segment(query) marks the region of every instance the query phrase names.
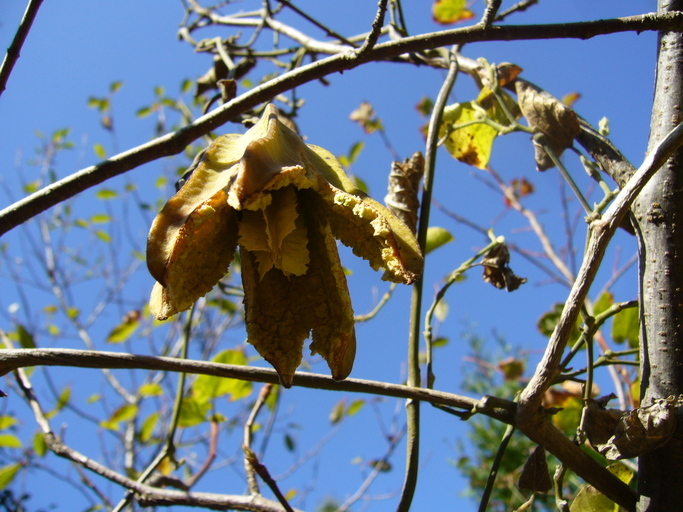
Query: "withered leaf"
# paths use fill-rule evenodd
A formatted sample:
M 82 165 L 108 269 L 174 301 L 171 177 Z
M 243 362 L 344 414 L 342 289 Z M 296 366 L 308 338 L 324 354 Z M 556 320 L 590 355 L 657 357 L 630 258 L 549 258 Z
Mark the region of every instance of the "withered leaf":
M 547 92 L 528 82 L 518 78 L 515 83 L 519 106 L 529 125 L 537 131 L 533 139 L 536 153 L 535 159 L 538 171 L 543 171 L 555 166 L 550 157 L 541 145 L 542 140 L 558 158 L 564 150 L 572 146 L 573 140 L 581 131 L 577 115 L 559 100 Z
M 669 440 L 676 426 L 675 409 L 677 402 L 674 396 L 669 398 L 656 400 L 652 405 L 622 413 L 616 426 L 612 437 L 603 445 L 596 447 L 608 460 L 617 460 L 636 457 L 662 446 Z
M 546 493 L 552 489 L 552 482 L 550 477 L 544 448 L 538 444 L 525 463 L 520 476 L 518 484 L 519 488 L 532 491 L 533 492 Z
M 527 279 L 517 276 L 508 265 L 510 260 L 509 251 L 506 244 L 500 244 L 489 251 L 483 258 L 481 263 L 484 267 L 483 277 L 484 281 L 491 284 L 499 289 L 505 289 L 510 292 L 516 290 L 523 284 L 527 282 Z
M 406 159 L 402 162 L 393 161 L 389 177 L 388 193 L 385 197 L 384 201 L 390 211 L 400 219 L 415 233 L 417 225 L 419 204 L 418 191 L 419 193 L 419 184 L 424 172 L 424 158 L 421 152 L 416 152 L 408 159 Z
M 230 134 L 219 137 L 199 158 L 177 191 L 154 220 L 148 237 L 147 262 L 151 274 L 157 281 L 150 300 L 150 312 L 160 321 L 188 308 L 199 298 L 205 295 L 227 272 L 237 246 L 241 256 L 246 325 L 249 343 L 276 369 L 284 386 L 292 386 L 295 371 L 301 361 L 304 339 L 311 337 L 311 354 L 320 354 L 327 362 L 335 380 L 345 379 L 351 371 L 356 350 L 353 313 L 344 271 L 339 260 L 336 239 L 353 248 L 354 253 L 368 260 L 373 269 L 384 269 L 384 279 L 409 284 L 414 282 L 422 270 L 423 258 L 418 244 L 409 228 L 383 206 L 357 189 L 336 159 L 326 150 L 306 143 L 280 119 L 274 105 L 267 105 L 262 118 L 245 134 Z

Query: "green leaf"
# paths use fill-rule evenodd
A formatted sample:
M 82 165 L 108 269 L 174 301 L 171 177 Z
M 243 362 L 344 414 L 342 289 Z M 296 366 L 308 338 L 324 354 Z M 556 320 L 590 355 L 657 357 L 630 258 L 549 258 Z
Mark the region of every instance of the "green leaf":
M 107 429 L 115 431 L 119 430 L 119 423 L 131 420 L 135 417 L 138 411 L 138 406 L 131 404 L 126 404 L 116 409 L 108 420 L 101 421 L 100 426 Z
M 570 512 L 619 512 L 619 506 L 601 493 L 591 485 L 585 484 L 580 490 L 571 504 L 569 508 Z M 632 471 L 622 463 L 614 463 L 607 467 L 609 471 L 620 479 L 624 483 L 629 484 L 634 475 Z
M 88 396 L 87 403 L 89 403 L 90 404 L 98 402 L 100 399 L 101 401 L 102 395 L 100 394 L 94 394 L 89 397 Z
M 639 312 L 638 308 L 628 308 L 619 312 L 613 317 L 612 330 L 612 337 L 615 342 L 620 344 L 627 341 L 630 348 L 637 348 L 639 345 Z
M 106 232 L 102 230 L 95 230 L 95 235 L 101 240 L 106 243 L 110 243 L 111 241 L 111 236 Z
M 147 397 L 150 396 L 159 396 L 163 395 L 163 390 L 159 384 L 155 383 L 148 383 L 141 385 L 138 391 L 139 395 Z
M 98 224 L 110 222 L 111 218 L 109 215 L 103 214 L 96 214 L 91 217 L 90 222 L 94 224 Z
M 609 292 L 603 292 L 593 306 L 594 314 L 596 316 L 603 313 L 613 305 L 614 301 L 613 295 Z
M 98 158 L 105 159 L 106 157 L 106 151 L 104 147 L 100 144 L 96 142 L 93 146 L 94 153 L 95 153 Z
M 363 192 L 369 195 L 369 189 L 367 183 L 356 175 L 352 175 L 352 179 L 357 188 Z
M 547 337 L 551 336 L 560 318 L 564 305 L 563 303 L 556 303 L 551 311 L 544 314 L 539 321 L 537 326 L 540 332 Z M 580 320 L 577 320 L 577 322 L 572 329 L 569 341 L 570 346 L 574 344 L 579 338 L 581 334 L 580 327 Z
M 285 446 L 286 448 L 289 452 L 293 452 L 295 448 L 295 443 L 293 439 L 289 434 L 285 434 L 284 439 Z
M 346 412 L 347 416 L 352 416 L 359 412 L 362 407 L 364 406 L 365 402 L 364 400 L 360 399 L 355 399 L 349 406 Z
M 447 230 L 443 228 L 434 226 L 428 228 L 426 240 L 425 255 L 440 247 L 454 240 L 454 238 L 451 233 Z
M 179 415 L 178 426 L 184 428 L 195 426 L 206 421 L 206 415 L 210 408 L 210 403 L 198 400 L 193 397 L 188 397 L 183 399 Z
M 79 314 L 79 309 L 74 307 L 71 307 L 67 309 L 67 316 L 72 320 L 77 318 Z
M 18 341 L 22 348 L 28 349 L 32 348 L 36 348 L 35 340 L 33 336 L 23 325 L 18 323 L 16 332 Z
M 280 390 L 281 390 L 280 386 L 276 384 L 277 385 L 273 385 L 266 401 L 266 405 L 271 412 L 274 411 L 280 396 Z
M 193 85 L 193 81 L 189 79 L 186 79 L 182 81 L 180 90 L 182 94 L 187 94 L 191 89 Z
M 207 375 L 200 375 L 195 381 L 192 386 L 193 396 L 200 402 L 207 402 L 221 396 L 230 395 L 230 400 L 235 401 L 248 396 L 252 391 L 252 383 L 240 380 Z M 225 350 L 212 359 L 212 362 L 224 364 L 241 365 L 247 365 L 247 360 L 243 351 L 239 350 Z
M 115 81 L 110 84 L 110 93 L 115 93 L 123 86 L 123 82 L 121 81 Z
M 66 386 L 61 392 L 53 409 L 45 414 L 49 418 L 53 417 L 65 407 L 68 403 L 70 399 L 71 395 L 71 386 Z
M 147 417 L 143 423 L 140 432 L 140 438 L 141 442 L 146 443 L 151 439 L 160 416 L 159 412 L 154 412 Z
M 105 188 L 98 190 L 96 193 L 96 198 L 102 200 L 109 200 L 118 197 L 118 193 L 115 190 Z
M 121 343 L 127 341 L 134 332 L 136 331 L 140 324 L 140 315 L 126 315 L 123 321 L 112 329 L 106 339 L 106 343 Z
M 22 465 L 18 463 L 14 463 L 0 468 L 0 489 L 4 489 L 12 482 L 15 477 L 17 473 L 22 467 Z
M 33 438 L 33 442 L 32 442 L 34 453 L 40 457 L 44 457 L 47 452 L 47 446 L 43 432 L 36 432 Z
M 353 164 L 356 160 L 364 148 L 365 145 L 363 141 L 359 141 L 352 145 L 349 151 L 347 158 L 349 162 L 349 164 Z
M 28 194 L 31 194 L 35 192 L 39 189 L 40 185 L 40 180 L 36 180 L 34 181 L 26 184 L 23 188 L 24 192 Z
M 161 86 L 157 86 L 154 88 L 154 92 L 155 96 L 160 97 L 162 97 L 164 94 L 164 88 Z
M 153 112 L 153 108 L 149 106 L 145 107 L 141 107 L 136 113 L 136 117 L 143 118 L 148 116 Z
M 13 426 L 18 423 L 17 419 L 13 416 L 5 415 L 1 416 L 0 417 L 0 430 L 5 430 Z
M 101 98 L 93 97 L 89 97 L 87 101 L 87 104 L 88 108 L 95 108 L 99 110 L 103 110 L 103 101 Z
M 0 448 L 21 448 L 22 444 L 19 438 L 12 434 L 0 434 Z

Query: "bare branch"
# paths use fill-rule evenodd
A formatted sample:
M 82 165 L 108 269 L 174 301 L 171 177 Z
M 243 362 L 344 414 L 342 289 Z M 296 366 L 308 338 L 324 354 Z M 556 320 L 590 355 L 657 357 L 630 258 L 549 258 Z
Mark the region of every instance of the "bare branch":
M 256 382 L 280 383 L 277 373 L 271 369 L 162 357 L 147 356 L 113 352 L 66 349 L 14 349 L 0 351 L 0 376 L 18 368 L 33 366 L 59 366 L 88 368 L 139 369 L 180 372 L 218 376 Z M 398 398 L 417 400 L 464 409 L 470 411 L 479 404 L 480 400 L 450 393 L 381 382 L 358 379 L 348 379 L 338 382 L 328 376 L 310 373 L 297 372 L 294 377 L 293 385 L 308 388 L 382 395 Z M 484 413 L 493 418 L 506 423 L 511 422 L 515 407 L 514 402 L 502 401 L 490 410 L 486 409 Z
M 28 4 L 16 33 L 10 45 L 7 50 L 5 57 L 0 68 L 0 96 L 4 92 L 9 77 L 20 55 L 21 49 L 34 21 L 43 0 L 29 0 Z
M 585 39 L 604 34 L 666 30 L 679 30 L 683 22 L 683 12 L 652 14 L 586 22 L 538 25 L 474 26 L 409 37 L 376 45 L 360 59 L 348 59 L 346 46 L 344 52 L 295 69 L 258 86 L 218 108 L 178 131 L 170 133 L 77 172 L 38 191 L 0 211 L 0 236 L 43 211 L 89 188 L 144 164 L 162 157 L 176 154 L 197 139 L 218 128 L 242 112 L 293 88 L 336 72 L 352 69 L 366 62 L 399 59 L 401 55 L 449 45 L 489 41 L 533 40 L 566 38 Z

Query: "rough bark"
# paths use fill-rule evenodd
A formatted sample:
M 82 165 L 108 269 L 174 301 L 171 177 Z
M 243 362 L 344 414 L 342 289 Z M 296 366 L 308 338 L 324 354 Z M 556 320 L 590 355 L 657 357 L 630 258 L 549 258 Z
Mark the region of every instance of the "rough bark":
M 683 332 L 680 327 L 683 316 L 683 151 L 679 150 L 646 186 L 633 206 L 640 258 L 641 338 L 641 397 L 643 405 L 648 405 L 652 400 L 683 393 Z M 683 501 L 683 456 L 683 440 L 673 439 L 665 446 L 639 457 L 639 511 L 679 510 Z M 683 103 L 683 34 L 672 32 L 660 33 L 659 42 L 655 94 L 652 114 L 649 147 L 653 146 L 672 128 L 680 123 L 681 107 Z M 683 10 L 683 0 L 659 0 L 659 13 Z

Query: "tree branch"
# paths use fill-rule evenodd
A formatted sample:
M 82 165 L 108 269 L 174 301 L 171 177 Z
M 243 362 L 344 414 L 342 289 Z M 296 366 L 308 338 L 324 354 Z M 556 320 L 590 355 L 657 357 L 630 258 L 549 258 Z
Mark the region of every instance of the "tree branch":
M 278 374 L 272 369 L 163 357 L 147 356 L 122 353 L 68 349 L 12 349 L 0 351 L 0 376 L 18 368 L 34 366 L 56 366 L 90 368 L 135 369 L 180 372 L 218 376 L 256 382 L 279 383 Z M 297 372 L 294 377 L 293 384 L 300 387 L 338 391 L 364 393 L 430 402 L 436 404 L 449 406 L 471 411 L 476 407 L 478 411 L 506 424 L 512 422 L 516 405 L 511 401 L 495 399 L 489 407 L 489 399 L 480 400 L 450 393 L 381 382 L 358 379 L 348 379 L 338 382 L 325 375 Z
M 239 114 L 290 89 L 333 73 L 351 69 L 370 61 L 399 59 L 403 54 L 418 52 L 443 46 L 489 41 L 533 40 L 567 38 L 586 39 L 599 35 L 622 32 L 665 31 L 674 31 L 683 29 L 683 12 L 652 14 L 585 22 L 538 25 L 474 26 L 409 37 L 376 45 L 364 54 L 361 59 L 347 59 L 347 51 L 298 68 L 266 82 L 252 89 L 181 129 L 119 154 L 109 159 L 79 171 L 36 192 L 0 211 L 0 236 L 47 209 L 89 188 L 144 164 L 162 157 L 180 153 L 188 145 L 197 139 L 218 128 Z
M 21 49 L 30 30 L 34 20 L 41 5 L 44 0 L 29 0 L 28 4 L 16 33 L 10 45 L 7 50 L 5 57 L 0 68 L 0 96 L 5 91 L 8 80 L 17 61 L 20 56 Z

